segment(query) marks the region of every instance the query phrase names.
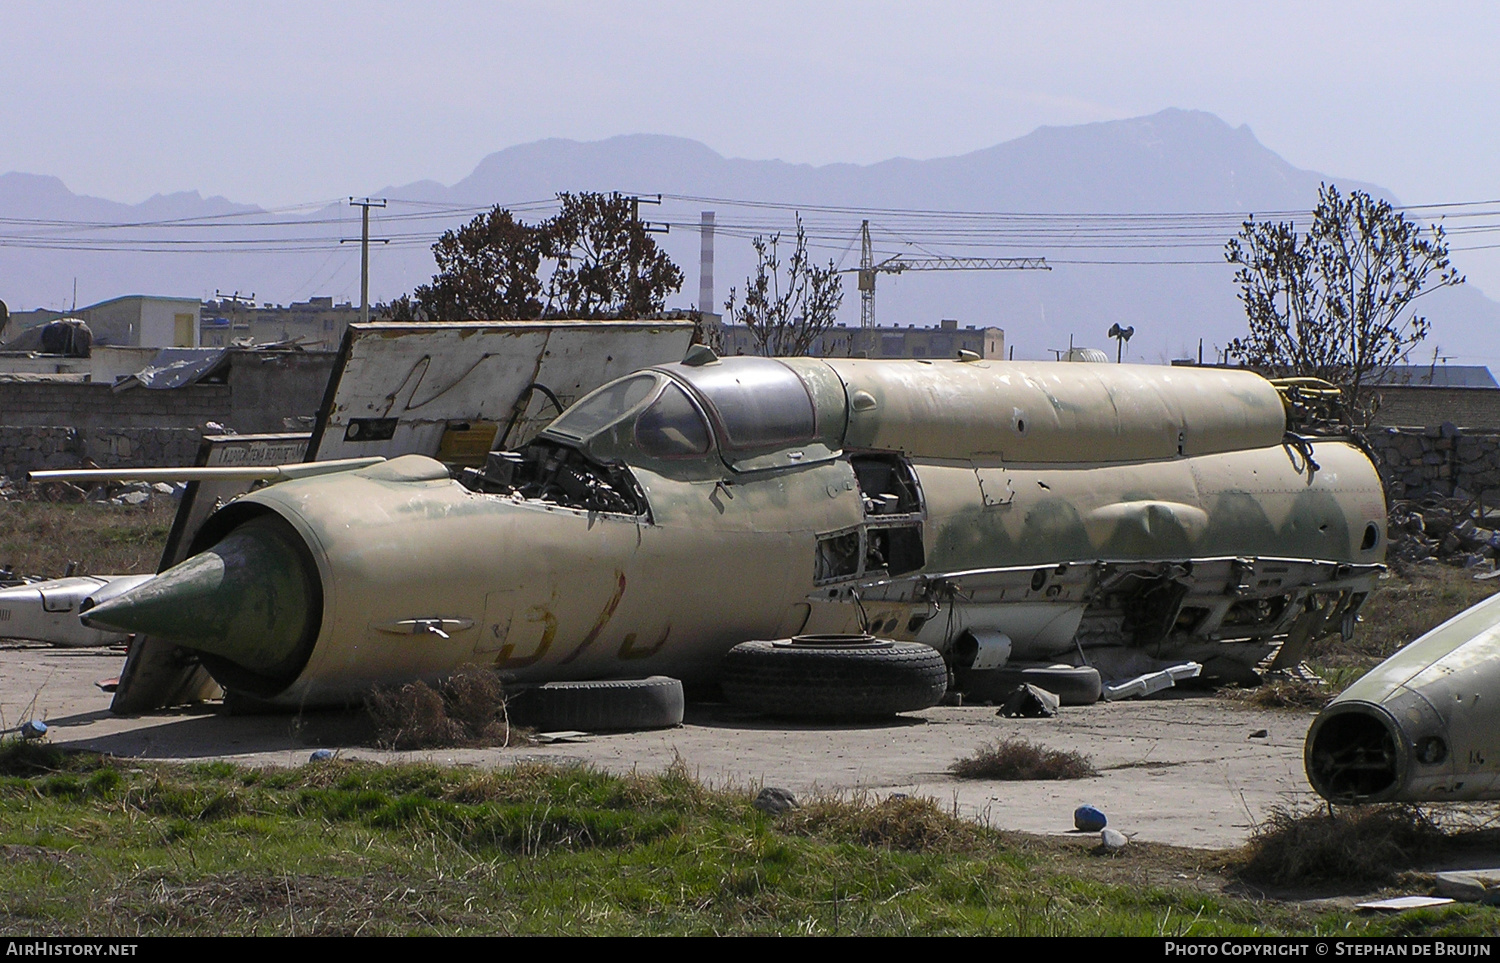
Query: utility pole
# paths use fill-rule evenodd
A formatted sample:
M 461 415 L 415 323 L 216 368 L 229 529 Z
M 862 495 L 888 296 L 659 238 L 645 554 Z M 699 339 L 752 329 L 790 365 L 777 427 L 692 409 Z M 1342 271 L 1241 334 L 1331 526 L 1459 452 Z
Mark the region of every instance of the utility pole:
M 357 199 L 351 196 L 349 200 L 349 206 L 358 206 L 362 208 L 361 259 L 361 288 L 360 319 L 361 323 L 367 323 L 369 319 L 368 287 L 369 275 L 369 245 L 371 241 L 369 234 L 369 212 L 371 207 L 385 208 L 387 203 L 385 199 L 372 199 L 368 197 Z M 381 243 L 388 243 L 388 239 L 376 239 Z
M 670 224 L 658 224 L 651 222 L 640 222 L 639 207 L 643 203 L 661 206 L 663 196 L 659 194 L 654 196 L 646 196 L 626 195 L 626 199 L 631 202 L 631 215 L 632 223 L 640 225 L 641 229 L 648 233 L 670 233 Z M 639 262 L 640 252 L 633 249 L 634 245 L 632 244 L 630 267 L 631 275 L 631 292 L 634 293 L 638 280 Z M 617 192 L 616 197 L 620 196 Z
M 861 233 L 861 253 L 857 285 L 861 299 L 861 315 L 860 326 L 862 331 L 868 330 L 874 327 L 874 299 L 875 277 L 872 245 L 869 227 L 869 220 L 865 218 L 862 222 Z
M 248 297 L 242 296 L 237 289 L 232 295 L 225 295 L 220 289 L 215 289 L 215 298 L 221 302 L 228 301 L 231 305 L 231 326 L 226 339 L 226 345 L 233 342 L 235 330 L 238 326 L 241 305 L 244 304 L 247 308 L 253 306 L 256 295 L 253 291 Z M 247 322 L 247 336 L 254 337 L 249 331 L 249 326 Z

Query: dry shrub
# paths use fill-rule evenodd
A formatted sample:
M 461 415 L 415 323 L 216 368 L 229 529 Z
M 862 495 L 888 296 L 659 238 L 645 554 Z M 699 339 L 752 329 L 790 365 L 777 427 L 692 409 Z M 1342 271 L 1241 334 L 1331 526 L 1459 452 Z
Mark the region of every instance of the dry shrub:
M 1305 709 L 1322 710 L 1334 696 L 1327 686 L 1300 680 L 1285 680 L 1263 684 L 1248 692 L 1246 701 L 1258 707 L 1277 709 Z
M 512 733 L 506 712 L 506 702 L 501 679 L 494 671 L 476 665 L 464 665 L 434 688 L 420 681 L 396 687 L 379 687 L 368 695 L 364 706 L 376 725 L 376 743 L 384 748 L 411 749 L 484 746 L 509 743 Z
M 1246 859 L 1239 869 L 1239 875 L 1252 882 L 1289 886 L 1330 882 L 1383 883 L 1438 851 L 1447 838 L 1418 807 L 1403 805 L 1388 805 L 1303 813 L 1277 808 L 1255 832 L 1245 850 Z
M 1033 780 L 1086 778 L 1099 775 L 1090 758 L 1074 751 L 1053 750 L 1021 739 L 1003 738 L 980 748 L 972 756 L 957 760 L 948 769 L 953 775 L 962 779 Z
M 874 803 L 866 797 L 851 800 L 834 797 L 814 799 L 777 817 L 777 828 L 792 835 L 828 838 L 870 846 L 916 852 L 965 849 L 974 846 L 983 834 L 980 828 L 939 807 L 932 799 L 907 796 L 894 796 Z

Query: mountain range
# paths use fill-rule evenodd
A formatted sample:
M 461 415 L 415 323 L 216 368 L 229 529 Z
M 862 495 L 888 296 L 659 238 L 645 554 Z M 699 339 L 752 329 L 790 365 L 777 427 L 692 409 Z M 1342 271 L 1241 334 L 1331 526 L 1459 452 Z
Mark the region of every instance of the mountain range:
M 590 143 L 548 138 L 485 156 L 469 176 L 451 186 L 425 180 L 368 192 L 391 202 L 372 219 L 372 235 L 393 240 L 371 250 L 371 300 L 386 300 L 427 280 L 435 269 L 429 249 L 433 236 L 495 203 L 513 205 L 525 220 L 547 216 L 542 203 L 561 191 L 614 191 L 665 196 L 661 205 L 642 205 L 641 217 L 672 227 L 656 238 L 684 270 L 685 285 L 669 306 L 689 307 L 698 299 L 699 212 L 717 213 L 715 307 L 755 268 L 750 236 L 780 231 L 785 250 L 800 212 L 818 259 L 857 267 L 859 221 L 869 218 L 878 260 L 899 253 L 996 257 L 1045 256 L 1052 271 L 950 271 L 879 276 L 876 323 L 924 325 L 952 317 L 967 325 L 1003 327 L 1017 357 L 1042 358 L 1070 343 L 1110 348 L 1104 333 L 1114 322 L 1136 328 L 1129 356 L 1151 362 L 1197 353 L 1201 338 L 1206 358 L 1245 328 L 1223 244 L 1247 216 L 1278 219 L 1311 209 L 1328 175 L 1296 168 L 1258 141 L 1248 127 L 1233 127 L 1208 112 L 1170 110 L 1130 120 L 1038 129 L 1026 136 L 958 157 L 820 166 L 723 157 L 696 140 L 633 134 Z M 129 293 L 207 297 L 236 290 L 279 303 L 321 294 L 358 300 L 358 245 L 336 243 L 359 236 L 358 212 L 342 201 L 309 211 L 273 211 L 191 192 L 157 195 L 135 206 L 72 193 L 54 177 L 10 172 L 0 176 L 0 253 L 0 296 L 14 309 L 66 306 L 76 276 L 80 304 Z M 1420 302 L 1434 329 L 1419 358 L 1437 353 L 1467 363 L 1500 363 L 1500 306 L 1471 284 L 1435 292 Z M 858 324 L 859 299 L 850 278 L 841 318 Z M 1338 178 L 1338 187 L 1398 200 L 1379 186 Z

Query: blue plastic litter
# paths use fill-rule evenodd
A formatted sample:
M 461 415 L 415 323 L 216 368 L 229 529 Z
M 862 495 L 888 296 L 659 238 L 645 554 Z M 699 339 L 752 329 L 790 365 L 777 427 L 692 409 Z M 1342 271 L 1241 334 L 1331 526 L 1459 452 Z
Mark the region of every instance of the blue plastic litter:
M 1107 823 L 1107 819 L 1103 812 L 1095 807 L 1088 805 L 1084 805 L 1077 808 L 1074 813 L 1074 821 L 1076 829 L 1087 832 L 1096 832 L 1104 829 Z
M 32 719 L 22 724 L 18 727 L 21 735 L 24 739 L 38 739 L 46 735 L 48 730 L 48 726 L 40 720 Z
M 310 753 L 309 762 L 320 762 L 332 760 L 335 756 L 334 752 L 328 749 L 318 749 Z

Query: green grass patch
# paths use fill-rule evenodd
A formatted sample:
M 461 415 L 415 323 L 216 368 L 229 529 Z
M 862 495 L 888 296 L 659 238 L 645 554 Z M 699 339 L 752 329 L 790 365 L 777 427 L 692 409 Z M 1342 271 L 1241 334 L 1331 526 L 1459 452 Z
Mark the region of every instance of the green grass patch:
M 1094 859 L 1083 842 L 1002 834 L 958 817 L 930 799 L 815 798 L 775 818 L 753 808 L 751 791 L 710 790 L 677 765 L 662 773 L 613 776 L 588 768 L 519 763 L 499 770 L 331 761 L 292 769 L 249 770 L 222 763 L 187 765 L 131 764 L 10 744 L 0 747 L 0 859 L 0 927 L 15 934 L 381 935 L 386 934 L 761 934 L 978 935 L 1356 933 L 1481 931 L 1490 925 L 1488 912 L 1467 908 L 1422 917 L 1370 918 L 1250 899 L 1221 891 L 1234 877 L 1204 879 L 1205 855 L 1138 843 L 1116 860 Z

